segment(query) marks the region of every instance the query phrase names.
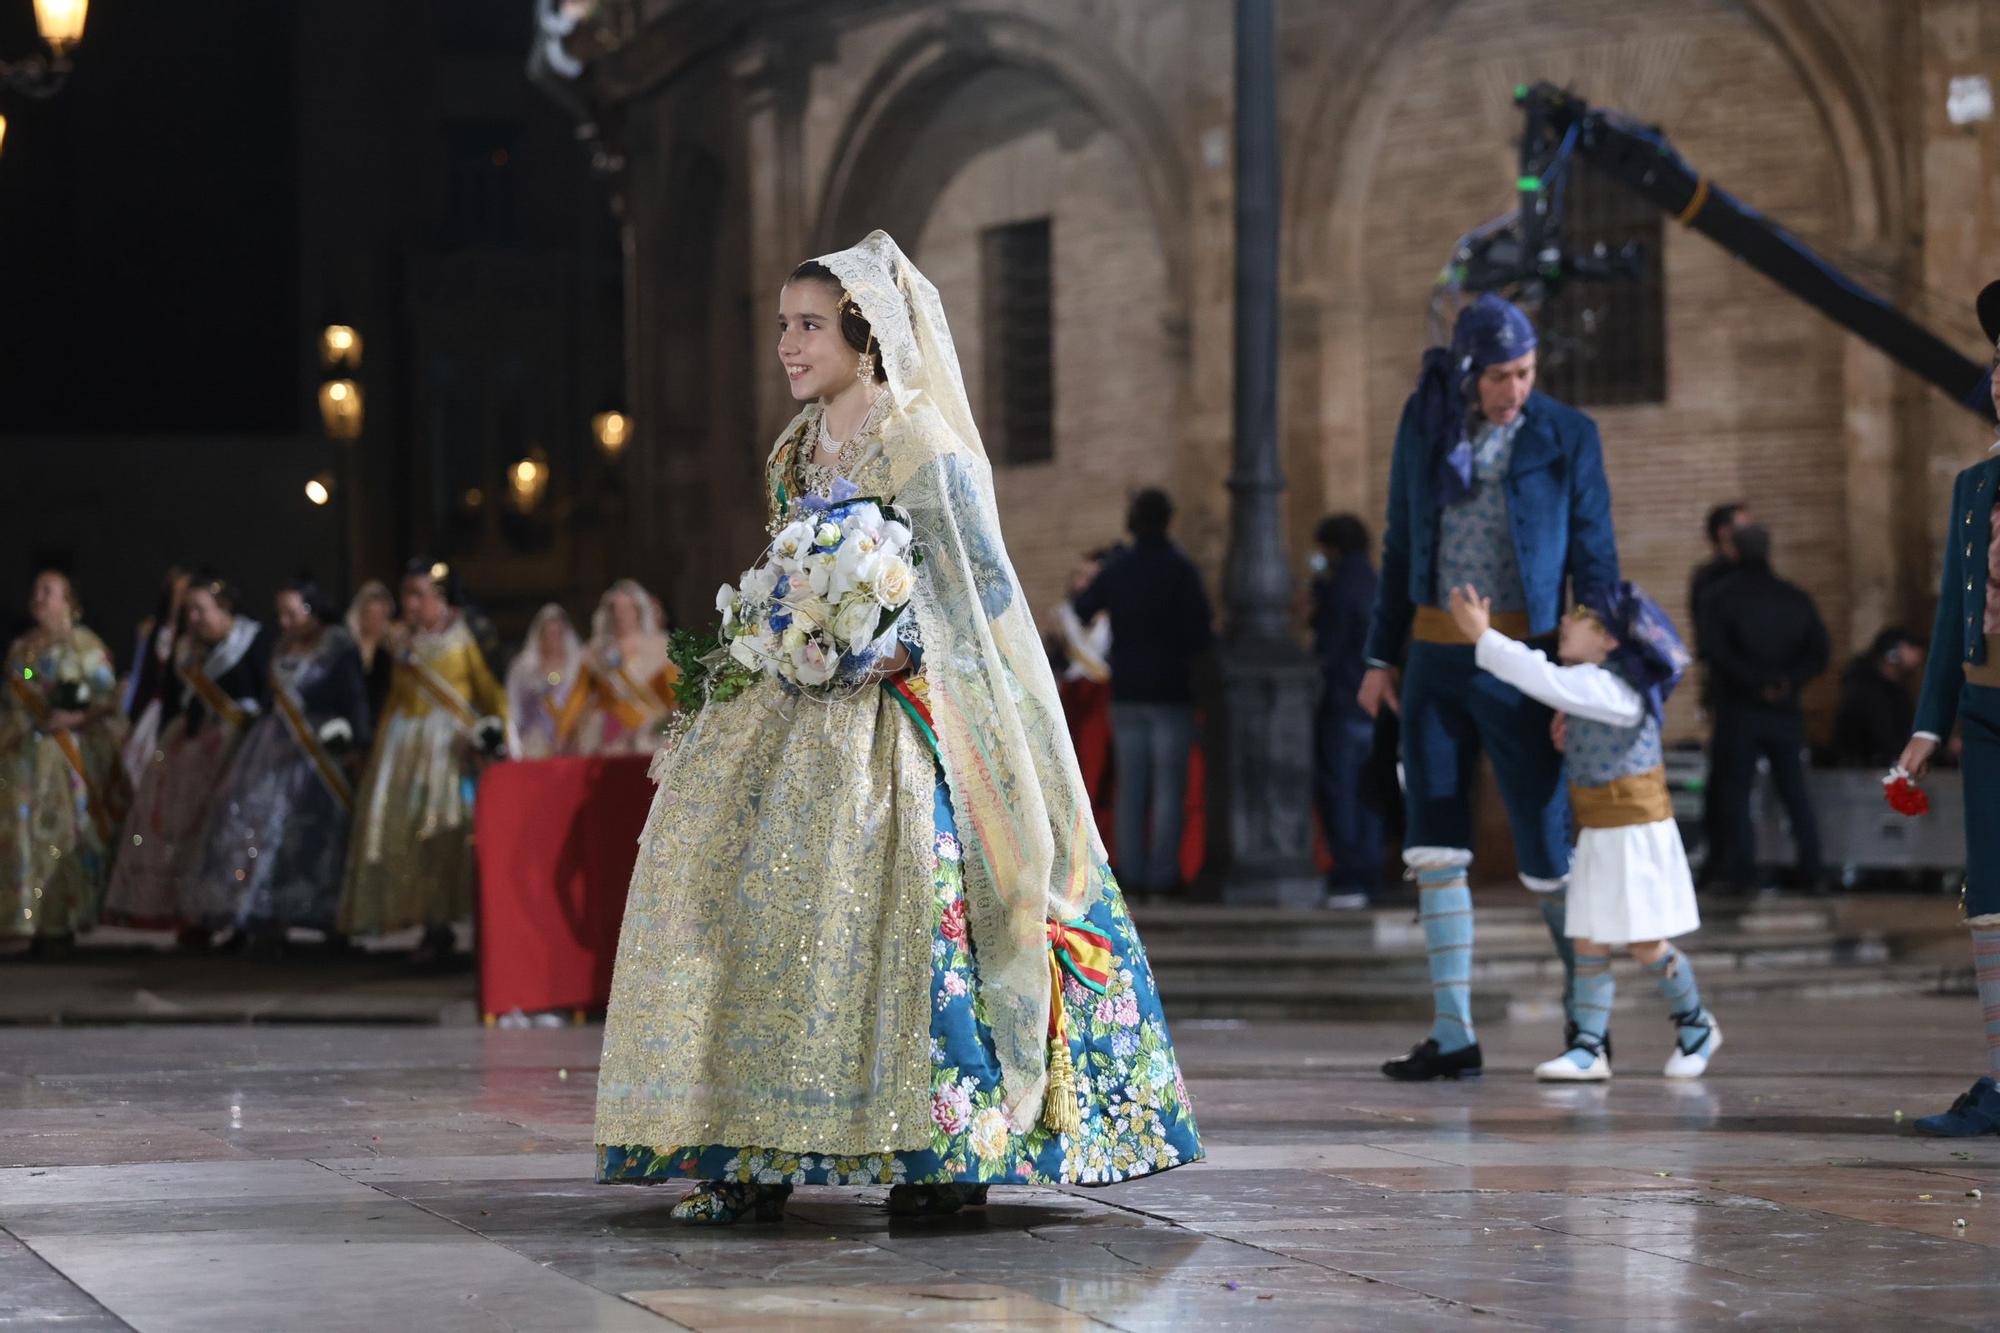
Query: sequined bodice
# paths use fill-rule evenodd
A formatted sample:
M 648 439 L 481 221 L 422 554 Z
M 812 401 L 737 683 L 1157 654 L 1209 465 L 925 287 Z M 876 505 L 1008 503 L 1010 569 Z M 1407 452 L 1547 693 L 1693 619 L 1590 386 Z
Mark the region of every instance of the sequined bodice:
M 793 495 L 830 498 L 835 482 L 845 478 L 863 494 L 881 495 L 888 479 L 887 461 L 882 448 L 881 428 L 887 417 L 888 392 L 881 393 L 860 426 L 841 444 L 830 465 L 819 462 L 823 415 L 816 417 L 793 461 Z

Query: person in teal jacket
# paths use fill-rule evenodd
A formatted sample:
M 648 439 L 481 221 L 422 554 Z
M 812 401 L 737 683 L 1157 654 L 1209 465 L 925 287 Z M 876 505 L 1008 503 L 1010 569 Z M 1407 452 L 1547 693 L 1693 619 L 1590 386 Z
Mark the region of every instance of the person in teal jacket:
M 1359 699 L 1371 716 L 1385 706 L 1401 710 L 1407 817 L 1404 862 L 1418 884 L 1436 1011 L 1432 1032 L 1406 1056 L 1384 1064 L 1384 1075 L 1408 1082 L 1479 1073 L 1483 1061 L 1471 1022 L 1470 979 L 1473 921 L 1468 876 L 1472 855 L 1472 781 L 1482 749 L 1490 759 L 1512 825 L 1519 878 L 1536 894 L 1566 972 L 1565 1009 L 1571 1008 L 1574 962 L 1565 928 L 1565 887 L 1569 867 L 1568 804 L 1550 710 L 1476 667 L 1474 652 L 1443 609 L 1451 586 L 1474 585 L 1492 598 L 1495 629 L 1550 651 L 1567 600 L 1617 584 L 1619 569 L 1599 432 L 1588 416 L 1534 391 L 1537 335 L 1521 309 L 1489 292 L 1459 313 L 1450 348 L 1431 348 L 1401 418 L 1394 446 L 1380 580 Z
M 1919 779 L 1956 722 L 1961 731 L 1967 867 L 1960 903 L 1971 932 L 1989 1068 L 1947 1111 L 1915 1121 L 1918 1132 L 1950 1138 L 2000 1133 L 2000 937 L 2000 820 L 1993 817 L 2000 802 L 2000 524 L 1994 512 L 2000 493 L 2000 446 L 1996 443 L 1986 459 L 1962 471 L 1955 480 L 1945 533 L 1943 571 L 1925 678 L 1915 718 L 1915 731 L 1896 769 Z M 2000 370 L 2000 280 L 1981 291 L 1976 308 L 1987 341 L 1995 346 L 1995 367 Z M 2000 389 L 1988 375 L 1992 408 L 2000 416 Z

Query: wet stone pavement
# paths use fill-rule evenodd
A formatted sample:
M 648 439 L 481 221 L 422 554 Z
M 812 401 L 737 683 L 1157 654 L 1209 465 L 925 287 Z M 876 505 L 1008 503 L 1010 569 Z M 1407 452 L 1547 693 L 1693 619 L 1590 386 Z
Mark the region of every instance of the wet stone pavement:
M 1552 1051 L 1546 1025 L 1487 1028 L 1488 1077 L 1478 1083 L 1399 1087 L 1380 1078 L 1374 1065 L 1418 1035 L 1390 1025 L 1179 1024 L 1176 1034 L 1210 1156 L 1206 1163 L 1103 1190 L 995 1189 L 991 1206 L 946 1219 L 890 1220 L 880 1191 L 800 1190 L 784 1224 L 701 1232 L 668 1221 L 681 1186 L 599 1188 L 588 1181 L 596 1029 L 269 1027 L 0 1028 L 0 1329 L 326 1330 L 969 1329 L 1867 1328 L 2000 1327 L 2000 1140 L 1923 1141 L 1896 1122 L 1948 1104 L 1982 1064 L 1974 1001 L 1929 998 L 1726 1013 L 1728 1046 L 1700 1085 L 1662 1081 L 1667 1028 L 1620 1014 L 1621 1075 L 1610 1087 L 1537 1087 L 1524 1071 Z

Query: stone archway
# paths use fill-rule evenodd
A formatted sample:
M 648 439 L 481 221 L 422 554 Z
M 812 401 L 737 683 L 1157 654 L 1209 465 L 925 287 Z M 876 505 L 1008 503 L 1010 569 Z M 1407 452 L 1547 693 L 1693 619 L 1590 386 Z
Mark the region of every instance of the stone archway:
M 1120 536 L 1127 494 L 1137 485 L 1162 483 L 1182 496 L 1191 531 L 1220 527 L 1222 458 L 1197 457 L 1179 410 L 1187 356 L 1185 337 L 1186 174 L 1157 108 L 1112 56 L 1080 49 L 1077 38 L 1015 16 L 948 14 L 920 23 L 851 86 L 867 90 L 845 118 L 808 211 L 814 248 L 830 250 L 880 226 L 895 234 L 942 292 L 976 414 L 988 436 L 1010 550 L 1026 594 L 1038 610 L 1054 605 L 1079 554 Z M 983 240 L 997 226 L 1047 219 L 1052 237 L 1050 288 L 1054 342 L 1055 458 L 1009 466 L 996 442 L 991 273 L 982 259 Z
M 1187 165 L 1151 92 L 1109 51 L 1095 47 L 1085 35 L 1014 14 L 949 10 L 922 21 L 895 44 L 858 83 L 865 92 L 845 117 L 818 190 L 808 206 L 812 239 L 823 249 L 843 242 L 842 226 L 856 199 L 881 179 L 933 111 L 968 77 L 992 68 L 1016 68 L 1045 79 L 1085 108 L 1127 148 L 1140 174 L 1174 291 L 1186 292 L 1189 273 L 1185 221 L 1190 195 Z

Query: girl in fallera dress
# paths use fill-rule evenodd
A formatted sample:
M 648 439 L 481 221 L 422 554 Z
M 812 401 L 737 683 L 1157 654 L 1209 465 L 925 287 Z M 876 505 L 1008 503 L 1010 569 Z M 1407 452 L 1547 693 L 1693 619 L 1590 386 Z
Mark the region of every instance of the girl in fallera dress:
M 457 579 L 447 564 L 421 556 L 408 564 L 401 588 L 402 635 L 378 651 L 391 653 L 395 668 L 392 686 L 377 725 L 375 745 L 359 786 L 337 929 L 347 935 L 382 934 L 420 925 L 425 931 L 415 954 L 419 961 L 440 962 L 455 950 L 454 922 L 470 917 L 474 882 L 473 823 L 474 788 L 485 761 L 503 749 L 505 698 L 460 610 Z
M 552 602 L 542 607 L 531 623 L 523 648 L 508 669 L 507 682 L 509 755 L 516 759 L 545 759 L 562 753 L 560 726 L 564 708 L 575 687 L 583 648 L 565 610 Z
M 639 584 L 626 578 L 605 592 L 592 619 L 592 634 L 573 689 L 569 693 L 558 721 L 562 750 L 576 754 L 651 754 L 659 746 L 662 722 L 674 712 L 678 671 L 670 659 L 668 638 L 662 630 L 654 598 Z
M 202 852 L 202 836 L 212 798 L 249 725 L 268 708 L 271 635 L 258 621 L 237 612 L 241 597 L 230 582 L 212 573 L 197 574 L 186 598 L 187 633 L 177 651 L 169 720 L 162 727 L 157 749 L 138 786 L 106 897 L 105 916 L 120 923 L 181 926 L 183 947 L 202 947 L 211 933 L 199 923 L 184 893 Z
M 108 873 L 120 815 L 128 793 L 118 754 L 126 723 L 118 708 L 114 668 L 106 645 L 83 625 L 74 590 L 66 575 L 48 570 L 35 579 L 31 600 L 32 628 L 7 648 L 5 689 L 0 689 L 0 903 L 0 951 L 11 952 L 38 942 L 64 941 L 93 921 Z
M 195 922 L 213 929 L 229 927 L 279 949 L 290 925 L 331 932 L 337 911 L 353 803 L 353 755 L 366 744 L 370 719 L 360 658 L 346 630 L 333 623 L 337 610 L 315 584 L 299 581 L 277 594 L 275 607 L 280 634 L 270 673 L 271 711 L 252 723 L 210 809 L 203 856 L 184 893 L 183 909 Z
M 1664 702 L 1692 661 L 1666 614 L 1636 586 L 1623 582 L 1588 591 L 1559 625 L 1558 665 L 1541 652 L 1492 629 L 1491 602 L 1468 585 L 1451 589 L 1449 612 L 1458 629 L 1474 647 L 1477 666 L 1554 711 L 1578 842 L 1571 862 L 1565 924 L 1576 954 L 1569 1048 L 1534 1071 L 1546 1082 L 1599 1082 L 1611 1078 L 1607 1034 L 1616 987 L 1610 964 L 1612 949 L 1624 948 L 1655 981 L 1676 1032 L 1663 1073 L 1670 1078 L 1699 1078 L 1722 1043 L 1722 1031 L 1700 999 L 1692 966 L 1670 941 L 1700 927 L 1692 879 L 1666 785 L 1661 736 Z
M 764 485 L 773 530 L 838 496 L 873 496 L 908 513 L 920 559 L 893 650 L 867 660 L 858 687 L 814 695 L 763 677 L 732 698 L 708 702 L 653 766 L 659 786 L 628 896 L 601 1059 L 596 1128 L 600 1181 L 699 1181 L 673 1213 L 701 1225 L 776 1217 L 793 1185 L 888 1185 L 892 1213 L 944 1212 L 983 1202 L 989 1183 L 1116 1182 L 1196 1160 L 1201 1147 L 1152 976 L 1095 828 L 1044 650 L 1001 541 L 991 478 L 936 291 L 886 234 L 875 232 L 855 248 L 799 267 L 778 296 L 776 350 L 801 411 L 772 449 Z

